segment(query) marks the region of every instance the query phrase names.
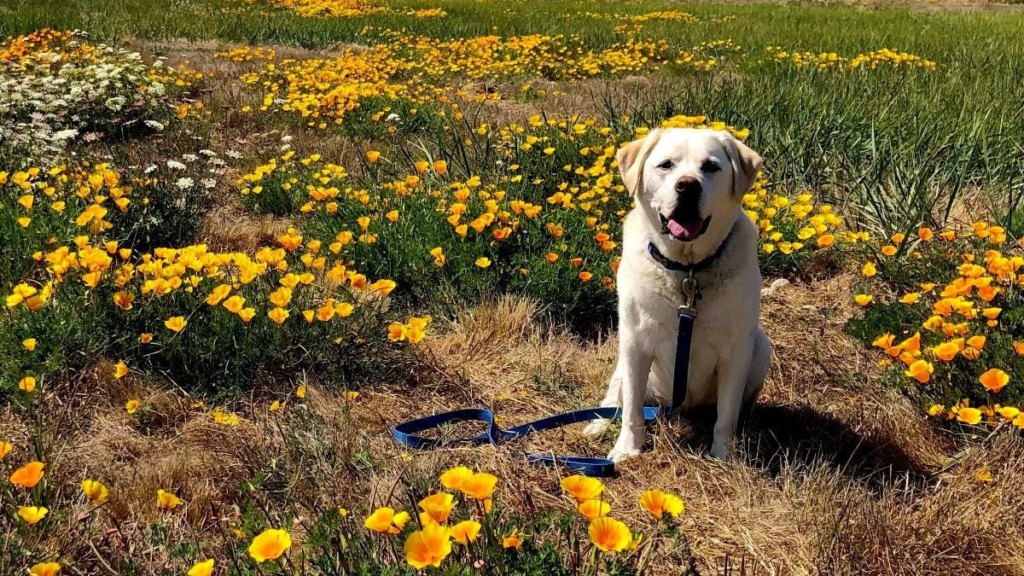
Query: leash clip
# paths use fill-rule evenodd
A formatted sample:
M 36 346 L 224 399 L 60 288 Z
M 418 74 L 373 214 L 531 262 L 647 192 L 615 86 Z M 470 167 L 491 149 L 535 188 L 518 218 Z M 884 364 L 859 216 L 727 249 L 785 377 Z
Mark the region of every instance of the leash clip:
M 698 281 L 691 271 L 689 275 L 682 280 L 681 288 L 683 300 L 678 309 L 678 313 L 686 314 L 690 316 L 696 316 L 697 312 L 696 307 L 696 302 L 699 294 Z

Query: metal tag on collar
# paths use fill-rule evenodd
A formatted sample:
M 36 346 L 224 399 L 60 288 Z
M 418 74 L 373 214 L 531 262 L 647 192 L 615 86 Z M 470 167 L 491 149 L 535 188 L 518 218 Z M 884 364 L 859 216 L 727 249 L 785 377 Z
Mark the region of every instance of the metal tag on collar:
M 682 280 L 681 288 L 683 300 L 678 309 L 679 313 L 684 313 L 691 316 L 697 315 L 696 304 L 698 296 L 698 281 L 691 270 L 687 277 Z

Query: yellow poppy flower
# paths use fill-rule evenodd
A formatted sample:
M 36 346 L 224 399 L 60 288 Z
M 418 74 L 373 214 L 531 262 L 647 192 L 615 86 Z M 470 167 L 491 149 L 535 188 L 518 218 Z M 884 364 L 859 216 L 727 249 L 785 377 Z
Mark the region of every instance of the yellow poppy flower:
M 517 550 L 521 548 L 522 544 L 522 540 L 517 531 L 514 530 L 512 533 L 507 536 L 503 537 L 502 542 L 502 547 L 505 549 L 513 548 Z
M 391 507 L 380 507 L 364 520 L 364 527 L 372 531 L 380 533 L 399 534 L 410 519 L 410 515 L 404 511 L 396 513 Z
M 34 338 L 28 338 L 22 341 L 22 345 L 27 351 L 31 352 L 35 350 L 37 345 L 37 340 Z
M 61 568 L 60 564 L 55 562 L 47 562 L 45 563 L 38 563 L 32 566 L 29 572 L 30 576 L 57 576 Z
M 605 486 L 597 479 L 581 475 L 573 475 L 562 479 L 560 484 L 561 488 L 575 499 L 578 504 L 588 500 L 598 499 L 605 488 Z
M 392 322 L 388 328 L 388 339 L 393 342 L 405 340 L 407 336 L 407 328 L 404 324 L 397 322 Z
M 683 513 L 685 507 L 683 501 L 677 496 L 655 489 L 646 491 L 641 495 L 640 502 L 641 506 L 656 518 L 661 519 L 666 513 L 676 518 Z
M 955 342 L 947 341 L 932 348 L 931 350 L 934 356 L 939 359 L 948 362 L 952 361 L 960 352 L 960 347 Z
M 610 511 L 611 507 L 609 503 L 596 499 L 588 500 L 578 504 L 577 508 L 578 512 L 589 520 L 593 520 L 596 518 L 607 515 Z
M 45 507 L 37 507 L 33 506 L 31 507 L 20 507 L 18 510 L 18 516 L 29 525 L 33 525 L 39 522 L 48 514 L 49 510 Z
M 187 576 L 212 576 L 214 568 L 215 560 L 213 559 L 209 559 L 198 562 L 187 572 Z
M 162 510 L 172 510 L 181 504 L 181 500 L 173 493 L 167 492 L 162 489 L 158 489 L 157 494 L 157 498 L 158 508 Z
M 12 473 L 9 479 L 12 484 L 28 489 L 34 488 L 40 482 L 44 476 L 44 470 L 45 464 L 38 461 L 33 461 L 19 468 Z
M 35 378 L 31 376 L 26 376 L 21 379 L 18 384 L 18 388 L 23 391 L 27 393 L 32 393 L 36 388 L 37 382 Z
M 267 529 L 253 539 L 248 549 L 250 556 L 258 563 L 275 560 L 285 553 L 291 547 L 291 539 L 290 535 L 287 531 L 280 529 Z
M 116 379 L 120 379 L 127 375 L 129 371 L 128 367 L 124 361 L 119 361 L 115 364 L 113 376 Z
M 451 534 L 455 541 L 463 545 L 467 545 L 476 541 L 479 535 L 481 528 L 481 524 L 473 520 L 466 520 L 457 524 L 451 528 Z
M 442 523 L 446 522 L 451 511 L 454 507 L 456 502 L 451 494 L 440 492 L 427 497 L 419 501 L 418 506 L 434 521 L 438 523 Z
M 605 516 L 596 519 L 591 522 L 588 529 L 588 533 L 593 544 L 599 549 L 605 552 L 620 552 L 626 549 L 632 541 L 632 535 L 626 525 L 620 521 Z
M 224 300 L 223 307 L 232 313 L 239 314 L 244 308 L 246 300 L 245 298 L 238 295 L 234 295 Z
M 290 314 L 288 310 L 283 308 L 274 308 L 268 311 L 268 317 L 277 324 L 280 325 L 286 321 Z
M 1000 416 L 1007 420 L 1012 420 L 1021 414 L 1021 410 L 1016 407 L 1005 406 L 1000 408 L 996 411 L 1000 414 Z
M 176 333 L 180 332 L 184 329 L 187 324 L 187 320 L 182 316 L 175 316 L 165 320 L 164 324 L 166 328 Z
M 857 305 L 864 307 L 870 304 L 873 300 L 873 296 L 866 294 L 857 294 L 854 296 L 854 300 Z
M 1000 392 L 1009 383 L 1010 377 L 1008 373 L 996 368 L 991 368 L 979 377 L 979 381 L 985 388 L 991 392 L 996 393 Z
M 417 569 L 422 569 L 428 566 L 439 567 L 442 561 L 450 554 L 452 549 L 451 536 L 448 528 L 439 524 L 427 524 L 422 529 L 409 535 L 403 547 L 407 563 Z
M 87 499 L 97 506 L 106 502 L 109 495 L 109 491 L 103 484 L 95 480 L 87 479 L 82 481 L 82 490 Z
M 924 360 L 919 360 L 912 362 L 904 374 L 923 384 L 929 382 L 931 374 L 934 372 L 934 368 L 932 364 Z
M 475 261 L 475 265 L 480 268 L 485 269 L 489 267 L 492 263 L 490 259 L 486 257 L 480 257 Z
M 491 498 L 498 480 L 497 477 L 485 472 L 479 472 L 474 474 L 463 482 L 460 487 L 461 492 L 467 496 L 476 500 L 485 500 Z
M 460 490 L 464 482 L 473 476 L 473 471 L 465 466 L 459 466 L 448 470 L 439 477 L 442 485 L 451 490 Z
M 961 422 L 971 425 L 977 425 L 982 420 L 982 413 L 979 409 L 966 407 L 964 407 L 957 410 L 956 419 Z

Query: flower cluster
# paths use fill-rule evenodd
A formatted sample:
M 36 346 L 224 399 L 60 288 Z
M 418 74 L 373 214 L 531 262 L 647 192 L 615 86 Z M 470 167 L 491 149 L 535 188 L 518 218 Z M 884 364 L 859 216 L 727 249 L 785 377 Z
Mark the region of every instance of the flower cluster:
M 414 16 L 418 18 L 439 18 L 447 16 L 447 12 L 441 8 L 425 8 L 405 10 L 400 10 L 381 5 L 373 0 L 238 0 L 244 4 L 239 8 L 243 10 L 248 6 L 264 7 L 290 11 L 302 17 L 319 18 L 352 18 L 370 15 L 393 14 L 405 14 Z M 268 10 L 260 13 L 269 14 Z
M 264 0 L 271 5 L 292 11 L 301 16 L 311 17 L 315 16 L 328 17 L 351 17 L 367 15 L 383 11 L 385 8 L 370 0 Z M 245 0 L 251 3 L 265 1 L 263 0 Z
M 849 70 L 868 69 L 872 70 L 883 67 L 920 69 L 934 71 L 937 66 L 936 62 L 924 58 L 920 56 L 893 49 L 885 48 L 848 57 L 832 52 L 813 53 L 809 52 L 788 51 L 778 46 L 767 46 L 766 51 L 775 62 L 788 62 L 800 68 L 809 67 L 820 69 Z
M 139 54 L 105 45 L 88 42 L 82 33 L 44 29 L 33 34 L 11 37 L 0 43 L 0 159 L 18 158 L 17 168 L 28 162 L 55 163 L 55 154 L 63 150 L 70 141 L 90 131 L 101 133 L 112 123 L 120 124 L 159 117 L 159 107 L 165 103 L 169 92 L 182 90 L 202 79 L 202 74 L 176 71 L 162 65 L 160 60 L 148 66 Z
M 467 564 L 479 556 L 476 547 L 498 546 L 512 552 L 520 551 L 528 536 L 516 527 L 496 534 L 493 527 L 497 520 L 492 512 L 494 494 L 499 478 L 486 472 L 475 472 L 469 468 L 461 466 L 446 470 L 439 478 L 441 486 L 448 491 L 436 491 L 418 501 L 418 529 L 407 531 L 406 527 L 412 519 L 411 513 L 381 506 L 367 516 L 362 524 L 365 529 L 385 537 L 406 534 L 403 548 L 407 564 L 415 568 L 438 567 L 453 553 L 455 543 L 461 547 L 460 556 Z M 604 485 L 594 478 L 576 475 L 563 478 L 560 486 L 573 500 L 573 509 L 587 521 L 587 533 L 594 549 L 608 554 L 629 553 L 636 550 L 641 538 L 634 535 L 624 523 L 609 516 L 611 504 L 603 499 Z M 642 494 L 639 503 L 656 521 L 679 517 L 683 513 L 684 503 L 679 497 L 659 490 L 648 490 Z M 464 509 L 459 509 L 457 495 L 462 497 L 469 505 Z
M 485 148 L 484 156 L 499 159 L 499 168 L 481 167 L 481 173 L 456 178 L 450 173 L 448 161 L 434 158 L 395 159 L 376 149 L 364 153 L 369 179 L 353 177 L 347 168 L 324 160 L 318 153 L 302 157 L 291 151 L 259 165 L 236 181 L 245 202 L 260 211 L 301 216 L 304 233 L 337 256 L 337 261 L 365 262 L 368 275 L 392 274 L 399 290 L 411 297 L 442 284 L 468 297 L 497 286 L 510 291 L 524 290 L 565 313 L 585 312 L 597 318 L 612 305 L 622 221 L 633 203 L 618 177 L 614 156 L 622 140 L 647 133 L 643 127 L 625 136 L 591 118 L 545 119 L 535 115 L 524 124 L 470 127 L 466 136 Z M 864 235 L 847 232 L 829 205 L 817 205 L 810 193 L 791 196 L 772 192 L 762 178 L 742 201 L 748 215 L 762 229 L 761 250 L 776 268 L 789 268 L 814 251 L 857 242 Z M 748 132 L 698 116 L 676 116 L 662 123 L 663 127 L 698 127 L 731 131 L 742 139 Z M 412 321 L 390 325 L 390 339 L 416 341 L 420 334 Z M 446 115 L 461 119 L 461 109 L 452 102 Z M 570 295 L 562 288 L 567 284 L 578 286 Z
M 1006 229 L 980 221 L 967 230 L 952 228 L 937 231 L 923 227 L 911 236 L 896 234 L 879 251 L 877 256 L 862 266 L 864 290 L 854 298 L 858 304 L 867 308 L 866 319 L 886 328 L 871 343 L 884 353 L 882 364 L 897 364 L 901 376 L 918 384 L 926 397 L 935 401 L 928 413 L 972 425 L 985 421 L 993 425 L 1004 421 L 1024 429 L 1024 418 L 1018 408 L 1024 396 L 1012 377 L 1024 370 L 1024 344 L 1022 319 L 1011 311 L 1021 304 L 1024 260 L 1019 243 L 1011 242 Z M 882 302 L 872 291 L 881 291 L 887 282 L 892 302 Z

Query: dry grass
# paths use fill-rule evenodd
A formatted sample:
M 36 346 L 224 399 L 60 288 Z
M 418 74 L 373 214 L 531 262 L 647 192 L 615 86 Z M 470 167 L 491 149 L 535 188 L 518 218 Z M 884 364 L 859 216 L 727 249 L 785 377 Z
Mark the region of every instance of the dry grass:
M 267 412 L 268 398 L 253 399 L 236 408 L 243 420 L 238 427 L 219 426 L 181 394 L 134 380 L 102 381 L 102 366 L 77 386 L 49 395 L 40 412 L 48 415 L 42 428 L 33 428 L 30 416 L 0 415 L 0 436 L 26 446 L 32 429 L 49 449 L 51 481 L 73 488 L 85 476 L 101 478 L 116 494 L 103 514 L 109 528 L 101 540 L 66 540 L 77 529 L 69 516 L 53 542 L 77 558 L 117 557 L 145 552 L 145 565 L 167 566 L 172 541 L 214 542 L 234 537 L 225 528 L 238 520 L 242 490 L 253 493 L 271 515 L 297 506 L 305 519 L 339 504 L 356 510 L 401 494 L 408 482 L 460 462 L 496 472 L 502 479 L 500 499 L 516 510 L 567 506 L 558 491 L 559 471 L 529 466 L 520 455 L 522 450 L 598 455 L 610 446 L 611 436 L 594 443 L 573 430 L 548 432 L 519 445 L 463 447 L 429 453 L 411 453 L 390 441 L 387 428 L 401 420 L 462 406 L 490 405 L 508 425 L 596 402 L 615 359 L 616 341 L 584 342 L 547 322 L 534 303 L 508 298 L 467 313 L 427 342 L 423 357 L 434 367 L 421 371 L 417 388 L 382 385 L 349 404 L 339 392 L 312 385 L 304 401 L 291 397 L 277 414 Z M 743 429 L 741 458 L 726 464 L 706 458 L 711 418 L 705 414 L 652 426 L 650 451 L 619 467 L 619 476 L 607 482 L 615 513 L 640 529 L 653 527 L 636 504 L 640 490 L 656 486 L 678 492 L 687 502 L 681 527 L 701 574 L 1024 574 L 1024 531 L 1017 520 L 1024 501 L 1024 442 L 1012 435 L 998 433 L 987 444 L 971 446 L 953 462 L 954 442 L 927 424 L 909 400 L 874 383 L 872 360 L 841 331 L 851 311 L 843 305 L 847 276 L 784 288 L 764 303 L 764 319 L 778 353 L 761 403 Z M 172 490 L 187 502 L 185 513 L 174 516 L 165 545 L 154 545 L 144 526 L 157 517 L 156 489 Z M 650 574 L 676 574 L 675 549 L 651 560 Z M 146 416 L 137 423 L 124 412 L 122 401 L 135 397 L 147 405 Z M 975 475 L 983 466 L 992 471 L 995 481 L 982 485 Z M 302 520 L 292 529 L 301 538 Z

